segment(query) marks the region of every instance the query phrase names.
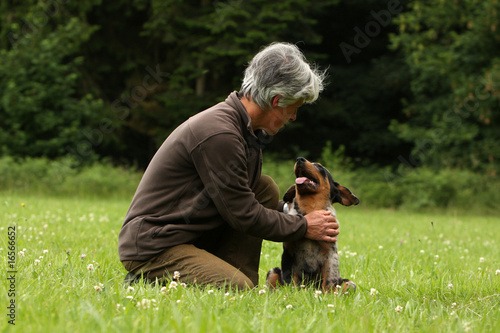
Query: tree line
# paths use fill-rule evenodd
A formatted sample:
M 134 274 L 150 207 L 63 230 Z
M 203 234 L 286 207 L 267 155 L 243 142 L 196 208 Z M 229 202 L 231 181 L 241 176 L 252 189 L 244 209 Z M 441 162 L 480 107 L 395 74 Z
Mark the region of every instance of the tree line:
M 328 71 L 328 85 L 318 102 L 299 110 L 298 119 L 265 145 L 265 150 L 289 159 L 303 153 L 316 159 L 330 141 L 334 149 L 342 146 L 355 165 L 452 167 L 495 175 L 499 168 L 500 148 L 500 42 L 499 19 L 500 5 L 498 0 L 414 1 L 380 0 L 296 0 L 274 1 L 262 0 L 196 1 L 160 0 L 119 0 L 107 1 L 27 0 L 23 1 L 3 1 L 0 5 L 0 154 L 19 158 L 44 156 L 55 159 L 70 154 L 78 165 L 107 158 L 119 163 L 145 166 L 157 148 L 173 129 L 190 116 L 224 99 L 231 91 L 239 89 L 245 65 L 261 47 L 275 41 L 285 41 L 297 44 L 311 61 Z

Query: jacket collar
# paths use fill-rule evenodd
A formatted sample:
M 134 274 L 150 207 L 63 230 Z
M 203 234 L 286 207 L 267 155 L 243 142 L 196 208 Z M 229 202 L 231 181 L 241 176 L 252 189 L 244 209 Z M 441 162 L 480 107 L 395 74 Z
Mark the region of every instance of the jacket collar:
M 246 128 L 247 132 L 253 137 L 258 140 L 262 139 L 268 136 L 263 130 L 259 130 L 255 131 L 252 128 L 252 124 L 251 119 L 245 107 L 241 101 L 242 93 L 234 91 L 226 98 L 225 102 L 236 110 L 237 110 L 239 115 L 242 122 L 242 127 Z

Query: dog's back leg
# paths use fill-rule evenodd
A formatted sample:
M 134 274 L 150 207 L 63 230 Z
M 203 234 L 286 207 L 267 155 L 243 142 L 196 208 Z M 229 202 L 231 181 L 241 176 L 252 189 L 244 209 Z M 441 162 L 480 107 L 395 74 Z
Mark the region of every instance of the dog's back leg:
M 283 285 L 282 272 L 281 268 L 277 267 L 276 267 L 272 269 L 267 273 L 266 282 L 266 283 L 271 290 L 273 290 L 279 285 Z

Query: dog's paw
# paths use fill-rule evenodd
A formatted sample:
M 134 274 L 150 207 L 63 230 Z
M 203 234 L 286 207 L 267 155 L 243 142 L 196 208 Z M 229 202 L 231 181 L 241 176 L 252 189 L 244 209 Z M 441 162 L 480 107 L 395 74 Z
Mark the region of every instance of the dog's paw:
M 282 273 L 281 268 L 277 267 L 271 269 L 267 274 L 266 280 L 266 284 L 271 290 L 275 289 L 278 285 L 283 285 L 282 278 Z
M 356 284 L 350 280 L 344 279 L 344 280 L 340 286 L 337 286 L 337 290 L 335 291 L 344 294 L 353 294 L 356 290 Z
M 337 284 L 332 288 L 334 293 L 337 294 L 352 294 L 356 291 L 356 287 L 355 283 L 347 279 L 341 279 L 338 284 Z

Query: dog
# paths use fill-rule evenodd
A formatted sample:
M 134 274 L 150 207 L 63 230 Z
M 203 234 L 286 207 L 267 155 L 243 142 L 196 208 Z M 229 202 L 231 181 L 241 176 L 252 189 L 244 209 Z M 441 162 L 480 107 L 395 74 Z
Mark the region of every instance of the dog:
M 342 292 L 346 293 L 348 289 L 355 291 L 356 285 L 350 280 L 341 278 L 339 270 L 339 259 L 336 242 L 332 243 L 305 239 L 292 242 L 285 242 L 280 266 L 270 270 L 267 275 L 266 282 L 270 289 L 274 289 L 278 286 L 292 283 L 296 286 L 311 283 L 321 288 L 326 292 L 332 291 L 337 293 L 339 286 L 342 286 Z M 326 210 L 336 217 L 336 212 L 332 204 L 338 202 L 345 206 L 358 205 L 360 200 L 347 188 L 334 181 L 329 171 L 319 163 L 312 163 L 300 156 L 296 161 L 294 169 L 296 180 L 295 184 L 288 189 L 283 198 L 290 208 L 288 214 L 297 215 L 305 215 L 315 210 Z

